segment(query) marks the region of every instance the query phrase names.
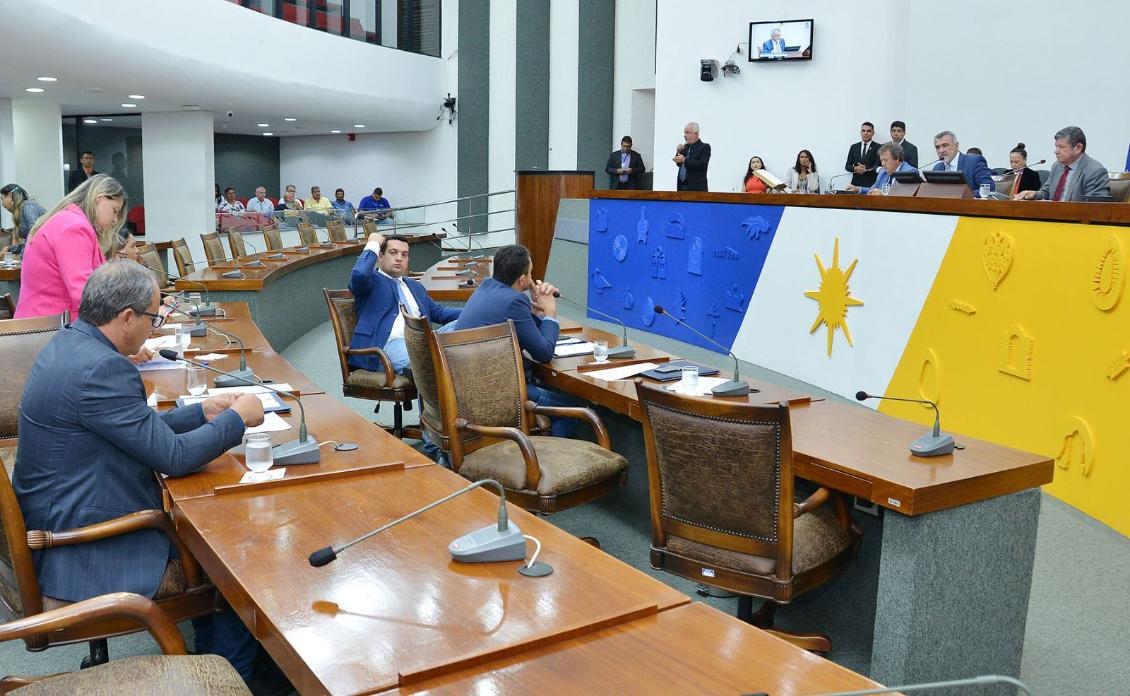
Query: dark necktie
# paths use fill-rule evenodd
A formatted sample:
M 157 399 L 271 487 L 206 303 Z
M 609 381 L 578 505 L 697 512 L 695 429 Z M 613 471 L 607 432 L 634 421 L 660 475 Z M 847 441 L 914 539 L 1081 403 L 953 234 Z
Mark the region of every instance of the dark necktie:
M 1066 165 L 1057 183 L 1052 199 L 1054 201 L 1061 201 L 1065 186 L 1071 167 Z
M 680 166 L 678 174 L 678 180 L 681 182 L 686 182 L 687 178 L 686 158 L 688 158 L 690 153 L 691 147 L 689 143 L 684 149 L 684 163 Z

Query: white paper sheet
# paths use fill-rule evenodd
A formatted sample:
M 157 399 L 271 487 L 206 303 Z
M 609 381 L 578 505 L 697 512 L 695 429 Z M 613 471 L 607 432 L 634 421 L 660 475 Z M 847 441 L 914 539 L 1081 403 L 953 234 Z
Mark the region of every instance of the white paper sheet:
M 245 472 L 239 483 L 256 483 L 268 481 L 281 480 L 285 475 L 286 467 L 271 468 L 267 472 L 259 473 L 249 471 Z
M 291 426 L 276 413 L 272 412 L 265 414 L 264 422 L 261 425 L 245 429 L 245 434 L 250 433 L 276 432 L 291 429 Z
M 623 380 L 658 367 L 658 364 L 649 362 L 635 364 L 586 372 L 584 374 L 589 377 L 608 381 Z
M 211 353 L 201 355 L 197 355 L 194 359 L 198 362 L 211 362 L 223 359 L 229 357 L 229 354 Z
M 244 393 L 255 394 L 274 391 L 263 386 L 249 386 L 230 387 L 224 388 L 211 388 L 207 391 L 209 395 L 220 395 L 228 393 Z M 288 383 L 270 384 L 270 386 L 277 390 L 286 391 L 293 391 L 293 387 Z
M 705 377 L 699 376 L 697 388 L 692 395 L 710 396 L 712 388 L 730 380 L 723 377 Z M 685 386 L 681 380 L 666 387 L 666 390 L 686 394 Z
M 554 357 L 558 358 L 579 356 L 593 353 L 594 349 L 593 343 L 589 342 L 578 342 L 580 343 L 562 344 L 555 347 Z

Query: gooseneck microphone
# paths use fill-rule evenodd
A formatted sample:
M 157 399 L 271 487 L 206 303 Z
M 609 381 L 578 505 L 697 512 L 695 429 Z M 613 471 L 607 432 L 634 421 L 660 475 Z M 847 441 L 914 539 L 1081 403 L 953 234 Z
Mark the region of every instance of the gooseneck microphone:
M 622 330 L 622 345 L 614 348 L 610 348 L 608 352 L 608 358 L 613 359 L 625 359 L 635 357 L 635 349 L 628 344 L 627 328 L 625 323 L 619 318 L 582 303 L 576 302 L 564 297 L 558 291 L 554 291 L 553 297 L 562 300 L 571 305 L 594 313 L 604 317 L 621 326 Z
M 1013 677 L 998 675 L 984 675 L 975 677 L 928 683 L 922 683 L 889 687 L 878 687 L 871 689 L 823 693 L 817 696 L 867 696 L 879 694 L 942 690 L 1001 684 L 1006 684 L 1016 688 L 1016 693 L 1032 696 L 1032 693 L 1024 683 Z
M 858 391 L 854 396 L 859 402 L 868 399 L 876 399 L 897 401 L 929 405 L 936 412 L 932 432 L 919 437 L 910 444 L 909 448 L 913 454 L 924 457 L 937 456 L 952 453 L 955 447 L 954 438 L 950 435 L 940 433 L 940 411 L 933 401 L 921 399 L 915 399 L 878 395 L 871 395 L 864 391 Z
M 723 350 L 734 360 L 733 380 L 715 386 L 710 392 L 715 396 L 721 397 L 744 396 L 750 394 L 750 388 L 748 384 L 740 379 L 738 358 L 733 352 L 717 341 L 699 331 L 666 311 L 662 306 L 656 305 L 654 309 L 655 313 L 667 316 L 678 324 L 688 329 L 700 337 Z
M 180 361 L 237 379 L 240 384 L 263 388 L 276 393 L 293 398 L 298 404 L 300 412 L 300 422 L 298 439 L 273 447 L 273 457 L 275 464 L 284 466 L 316 463 L 320 461 L 320 449 L 315 438 L 309 435 L 302 400 L 296 393 L 238 377 L 234 374 L 223 371 L 206 364 L 179 356 L 174 350 L 164 349 L 158 352 L 164 358 L 171 361 Z
M 506 508 L 505 489 L 500 483 L 492 479 L 482 479 L 412 512 L 341 545 L 324 547 L 311 553 L 308 560 L 311 566 L 322 567 L 335 560 L 340 553 L 355 545 L 481 486 L 486 485 L 496 488 L 499 495 L 499 506 L 497 524 L 487 526 L 451 541 L 448 548 L 453 560 L 461 562 L 495 562 L 521 560 L 525 558 L 526 552 L 525 539 L 516 524 L 509 522 Z
M 219 328 L 213 325 L 206 325 L 209 330 L 233 340 L 239 345 L 240 365 L 239 369 L 215 379 L 214 385 L 219 388 L 236 387 L 247 383 L 260 384 L 261 382 L 247 365 L 245 346 L 241 338 L 237 335 Z
M 199 287 L 203 292 L 203 304 L 191 303 L 196 307 L 187 315 L 198 319 L 201 317 L 211 317 L 216 315 L 217 309 L 212 305 L 208 288 L 204 283 L 182 276 L 176 276 L 165 271 L 150 268 L 150 270 L 160 274 L 173 281 L 181 281 L 192 284 Z M 192 334 L 195 336 L 202 336 L 204 332 Z
M 244 267 L 261 267 L 266 266 L 261 259 L 253 259 L 244 263 Z M 259 252 L 255 245 L 245 238 L 243 238 L 243 243 L 251 248 L 254 253 L 258 254 Z M 230 236 L 229 241 L 230 243 Z

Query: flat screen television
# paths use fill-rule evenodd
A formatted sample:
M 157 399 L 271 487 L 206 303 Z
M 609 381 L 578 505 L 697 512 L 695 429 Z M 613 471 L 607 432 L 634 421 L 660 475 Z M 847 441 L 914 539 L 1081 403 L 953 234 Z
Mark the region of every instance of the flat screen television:
M 749 62 L 786 62 L 812 59 L 814 24 L 813 18 L 801 20 L 786 20 L 750 22 L 749 29 Z

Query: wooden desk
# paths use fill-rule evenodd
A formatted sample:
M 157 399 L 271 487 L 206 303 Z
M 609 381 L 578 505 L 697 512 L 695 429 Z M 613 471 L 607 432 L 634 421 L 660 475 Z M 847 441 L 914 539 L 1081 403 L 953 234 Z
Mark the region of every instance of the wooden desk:
M 417 279 L 421 282 L 431 298 L 438 301 L 466 301 L 478 286 L 483 278 L 490 276 L 492 269 L 492 259 L 477 260 L 477 266 L 471 267 L 464 263 L 455 263 L 447 259 L 442 259 L 428 269 Z M 460 270 L 471 270 L 475 275 L 465 277 L 454 275 Z M 463 285 L 469 278 L 473 278 L 476 284 L 472 286 Z
M 397 693 L 468 694 L 605 693 L 694 693 L 735 694 L 763 692 L 777 696 L 879 688 L 877 683 L 700 603 L 694 603 L 549 645 L 519 655 L 446 674 L 432 674 L 427 671 L 403 675 L 407 684 Z
M 346 551 L 328 567 L 312 568 L 306 558 L 314 550 L 350 539 L 464 486 L 467 481 L 445 469 L 433 466 L 360 475 L 345 480 L 324 480 L 278 488 L 177 501 L 172 511 L 179 532 L 225 597 L 302 693 L 366 693 L 398 686 L 406 674 L 482 660 L 502 658 L 571 638 L 579 632 L 617 625 L 689 602 L 689 598 L 512 505 L 511 520 L 543 543 L 542 558 L 555 568 L 552 576 L 526 579 L 515 572 L 520 563 L 460 564 L 451 561 L 446 545 L 458 536 L 492 523 L 497 515 L 497 497 L 481 489 Z

